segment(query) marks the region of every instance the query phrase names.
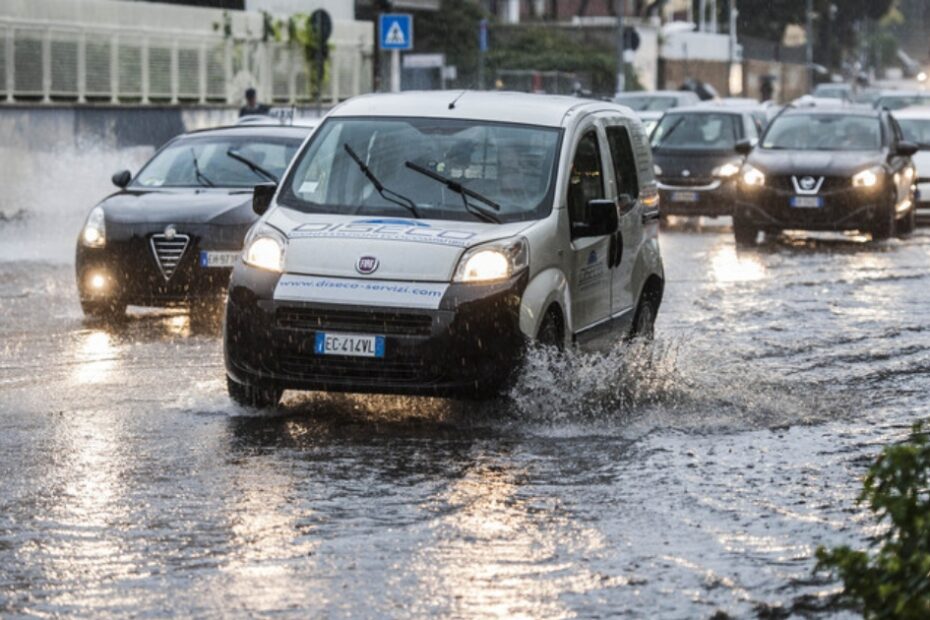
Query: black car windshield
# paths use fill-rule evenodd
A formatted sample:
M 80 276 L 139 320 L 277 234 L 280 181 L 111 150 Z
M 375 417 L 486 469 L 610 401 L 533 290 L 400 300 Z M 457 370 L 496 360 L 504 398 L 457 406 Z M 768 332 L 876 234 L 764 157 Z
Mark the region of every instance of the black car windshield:
M 653 131 L 651 140 L 653 148 L 704 151 L 733 150 L 738 139 L 738 122 L 741 117 L 733 114 L 706 112 L 693 112 L 691 113 L 670 113 L 665 115 Z
M 284 182 L 279 203 L 307 212 L 376 215 L 412 215 L 435 219 L 468 220 L 480 219 L 475 210 L 492 212 L 492 219 L 504 222 L 537 219 L 548 214 L 551 208 L 555 169 L 561 132 L 554 128 L 454 119 L 410 118 L 336 118 L 328 119 L 317 131 L 310 145 L 299 155 L 292 172 Z M 471 206 L 468 210 L 463 203 L 466 198 Z M 462 188 L 470 195 L 463 198 Z
M 251 135 L 238 136 L 200 135 L 186 136 L 176 140 L 160 151 L 150 160 L 133 181 L 132 186 L 146 188 L 213 187 L 232 188 L 250 188 L 259 183 L 271 181 L 267 174 L 280 179 L 302 142 L 300 137 L 272 137 Z M 244 159 L 258 168 L 251 167 Z
M 880 150 L 882 141 L 880 123 L 877 117 L 840 114 L 793 114 L 779 117 L 774 120 L 763 138 L 762 148 L 767 149 L 846 151 L 869 150 Z
M 930 118 L 926 119 L 919 119 L 913 118 L 903 119 L 899 118 L 898 123 L 903 133 L 906 140 L 917 144 L 922 148 L 930 148 Z
M 664 111 L 676 107 L 678 101 L 676 97 L 669 96 L 630 95 L 617 97 L 614 102 L 628 107 L 635 111 Z

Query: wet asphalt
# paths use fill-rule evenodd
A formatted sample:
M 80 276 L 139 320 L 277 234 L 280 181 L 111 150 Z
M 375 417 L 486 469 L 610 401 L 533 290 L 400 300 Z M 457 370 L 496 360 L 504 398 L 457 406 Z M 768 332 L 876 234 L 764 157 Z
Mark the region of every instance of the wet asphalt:
M 259 413 L 234 406 L 226 397 L 219 323 L 193 322 L 181 311 L 134 310 L 117 326 L 86 322 L 79 311 L 68 252 L 52 259 L 0 251 L 0 616 L 143 616 L 424 617 L 709 617 L 720 612 L 742 618 L 784 612 L 829 617 L 852 615 L 831 602 L 839 584 L 812 571 L 817 544 L 865 545 L 874 526 L 855 501 L 865 468 L 884 443 L 904 437 L 913 422 L 930 414 L 930 230 L 880 244 L 852 236 L 787 237 L 737 253 L 728 229 L 714 224 L 703 229 L 674 227 L 660 236 L 669 279 L 653 345 L 555 361 L 535 355 L 508 398 L 483 404 L 409 398 L 288 394 L 280 411 Z M 28 223 L 7 222 L 1 240 L 28 235 Z

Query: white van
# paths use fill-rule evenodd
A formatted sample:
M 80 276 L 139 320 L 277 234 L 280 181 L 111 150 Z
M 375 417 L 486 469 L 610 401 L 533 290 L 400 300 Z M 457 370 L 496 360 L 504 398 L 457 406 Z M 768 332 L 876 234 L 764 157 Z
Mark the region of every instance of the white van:
M 294 159 L 281 184 L 257 186 L 252 207 L 262 216 L 250 232 L 229 286 L 224 337 L 229 394 L 237 402 L 260 407 L 276 405 L 284 389 L 464 396 L 488 395 L 500 390 L 518 367 L 528 340 L 555 346 L 606 346 L 627 335 L 650 335 L 663 294 L 664 274 L 658 243 L 658 197 L 650 148 L 643 126 L 630 109 L 608 102 L 516 93 L 434 91 L 357 97 L 334 108 Z

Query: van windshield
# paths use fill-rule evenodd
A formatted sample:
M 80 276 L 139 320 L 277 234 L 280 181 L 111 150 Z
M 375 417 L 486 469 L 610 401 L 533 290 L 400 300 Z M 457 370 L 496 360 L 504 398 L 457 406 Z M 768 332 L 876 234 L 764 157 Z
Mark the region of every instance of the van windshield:
M 307 212 L 358 215 L 415 215 L 429 219 L 467 220 L 483 219 L 478 211 L 491 212 L 494 221 L 508 222 L 543 218 L 551 211 L 554 180 L 561 131 L 554 128 L 453 119 L 348 117 L 329 119 L 318 129 L 309 145 L 299 156 L 283 186 L 279 199 L 280 204 Z M 463 197 L 462 187 L 471 195 Z

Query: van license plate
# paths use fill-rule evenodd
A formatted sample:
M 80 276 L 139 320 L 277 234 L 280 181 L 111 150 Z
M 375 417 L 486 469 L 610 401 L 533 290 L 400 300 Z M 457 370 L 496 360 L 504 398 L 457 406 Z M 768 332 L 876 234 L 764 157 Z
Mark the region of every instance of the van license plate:
M 671 193 L 671 202 L 687 202 L 691 203 L 698 202 L 699 196 L 697 192 L 691 191 L 679 191 Z
M 218 267 L 234 267 L 240 252 L 206 251 L 201 251 L 199 263 L 201 267 L 211 268 Z
M 331 333 L 317 332 L 315 338 L 315 345 L 314 350 L 317 355 L 333 355 L 378 358 L 383 358 L 385 353 L 385 337 L 381 336 L 339 333 Z
M 822 208 L 824 204 L 823 198 L 818 196 L 793 196 L 790 200 L 790 206 L 796 208 Z

